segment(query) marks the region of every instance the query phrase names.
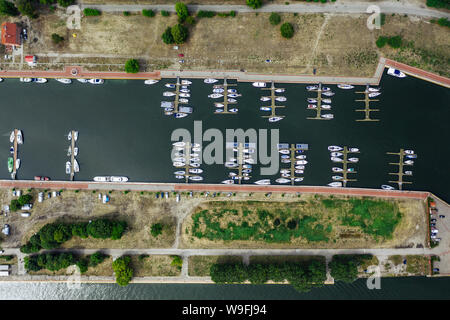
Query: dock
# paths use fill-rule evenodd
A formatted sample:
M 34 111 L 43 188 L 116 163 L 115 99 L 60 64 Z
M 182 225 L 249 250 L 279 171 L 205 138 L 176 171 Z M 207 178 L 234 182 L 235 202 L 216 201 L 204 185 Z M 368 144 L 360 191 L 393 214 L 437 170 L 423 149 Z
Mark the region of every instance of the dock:
M 370 113 L 373 112 L 377 112 L 381 110 L 377 109 L 371 109 L 370 106 L 370 102 L 375 102 L 380 100 L 376 99 L 370 99 L 369 96 L 369 85 L 366 85 L 366 90 L 361 92 L 354 92 L 358 94 L 363 94 L 365 95 L 364 99 L 358 99 L 354 101 L 358 102 L 362 102 L 366 103 L 364 109 L 357 109 L 354 111 L 359 112 L 364 112 L 365 116 L 364 119 L 358 119 L 355 121 L 381 121 L 378 119 L 374 119 L 370 117 Z
M 75 157 L 74 153 L 75 147 L 75 130 L 72 130 L 71 133 L 71 165 L 70 180 L 73 181 L 74 179 L 75 171 L 74 167 Z
M 228 110 L 229 103 L 230 104 L 236 104 L 236 102 L 229 102 L 228 99 L 228 87 L 232 86 L 236 86 L 236 84 L 230 84 L 228 83 L 226 78 L 224 78 L 224 81 L 222 85 L 221 85 L 224 90 L 223 94 L 224 98 L 223 102 L 217 102 L 223 104 L 223 110 L 224 111 L 220 112 L 215 111 L 214 114 L 237 114 L 237 112 L 232 112 Z
M 316 90 L 310 90 L 317 92 L 317 97 L 313 97 L 317 102 L 316 101 L 317 108 L 315 109 L 310 109 L 316 111 L 316 116 L 314 117 L 307 117 L 307 119 L 318 120 L 330 120 L 333 118 L 326 118 L 322 117 L 321 110 L 322 112 L 322 92 L 323 92 L 321 83 L 318 84 L 318 89 Z
M 403 180 L 403 176 L 409 176 L 411 175 L 406 175 L 403 171 L 403 167 L 410 165 L 404 163 L 404 157 L 406 154 L 404 151 L 404 149 L 400 149 L 399 153 L 393 152 L 388 152 L 385 154 L 392 155 L 398 155 L 399 157 L 399 162 L 397 163 L 389 163 L 390 165 L 394 165 L 398 166 L 398 172 L 393 172 L 388 174 L 393 175 L 394 175 L 398 176 L 398 180 L 394 181 L 389 181 L 389 183 L 396 183 L 398 186 L 399 190 L 402 190 L 402 185 L 405 184 L 410 184 L 413 182 L 405 181 Z
M 270 107 L 271 109 L 271 114 L 269 115 L 264 115 L 261 117 L 266 118 L 270 118 L 277 117 L 284 118 L 285 116 L 276 114 L 276 109 L 279 108 L 285 108 L 285 106 L 280 106 L 276 105 L 276 98 L 277 98 L 275 89 L 286 89 L 284 88 L 276 88 L 274 84 L 274 81 L 271 81 L 271 87 L 269 88 L 262 88 L 262 90 L 270 90 L 270 94 L 271 93 L 269 97 L 271 102 L 269 106 L 263 106 L 266 107 Z
M 291 144 L 290 146 L 287 144 L 279 144 L 278 146 L 278 150 L 283 149 L 288 149 L 290 152 L 290 177 L 286 179 L 291 179 L 291 185 L 295 185 L 295 179 L 301 177 L 297 176 L 296 177 L 295 168 L 296 164 L 294 163 L 298 160 L 296 157 L 296 152 L 301 151 L 302 154 L 304 150 L 308 150 L 308 145 L 306 144 Z
M 179 106 L 181 103 L 179 102 L 180 96 L 180 89 L 181 85 L 180 78 L 178 75 L 176 83 L 170 83 L 174 85 L 175 85 L 175 98 L 173 106 L 174 109 L 173 112 L 175 114 L 179 112 Z
M 191 175 L 189 171 L 192 167 L 190 164 L 191 156 L 191 144 L 190 142 L 186 142 L 185 149 L 184 148 L 185 162 L 185 166 L 184 168 L 185 172 L 184 177 L 185 175 L 185 182 L 187 183 L 189 182 L 189 178 Z
M 245 155 L 244 149 L 246 148 L 250 149 L 255 147 L 257 146 L 253 143 L 248 143 L 244 144 L 240 142 L 240 143 L 235 144 L 235 143 L 228 145 L 227 143 L 227 149 L 229 145 L 232 149 L 237 148 L 237 149 L 238 150 L 233 152 L 237 152 L 237 159 L 238 167 L 234 168 L 229 168 L 227 169 L 233 170 L 237 170 L 238 172 L 236 176 L 238 181 L 238 184 L 241 184 L 244 179 L 243 168 L 244 170 L 243 166 L 245 162 L 244 153 Z M 244 177 L 252 178 L 250 177 L 252 176 L 248 175 Z
M 355 153 L 359 153 L 359 151 L 355 152 L 350 152 L 348 147 L 344 145 L 343 149 L 344 150 L 338 151 L 343 153 L 342 158 L 343 156 L 343 161 L 341 162 L 334 162 L 337 163 L 342 163 L 343 167 L 343 171 L 341 172 L 332 172 L 337 174 L 342 173 L 343 178 L 339 180 L 334 180 L 338 182 L 340 181 L 343 183 L 343 187 L 347 187 L 347 182 L 353 182 L 358 180 L 354 179 L 348 178 L 348 174 L 355 174 L 358 172 L 354 171 L 348 171 L 348 164 L 353 162 L 348 161 L 348 154 Z
M 17 139 L 18 129 L 14 129 L 14 144 L 13 163 L 13 170 L 11 174 L 11 178 L 14 180 L 16 177 L 17 169 L 16 164 L 18 152 L 18 144 Z

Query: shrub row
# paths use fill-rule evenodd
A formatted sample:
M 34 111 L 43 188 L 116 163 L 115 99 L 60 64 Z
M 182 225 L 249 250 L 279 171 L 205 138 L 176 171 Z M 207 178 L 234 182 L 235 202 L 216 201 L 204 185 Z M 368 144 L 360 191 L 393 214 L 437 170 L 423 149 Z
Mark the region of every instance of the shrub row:
M 94 267 L 103 261 L 108 256 L 100 252 L 97 252 L 91 255 L 86 258 L 78 258 L 69 252 L 67 253 L 56 253 L 38 254 L 27 256 L 25 258 L 25 267 L 27 271 L 38 271 L 42 269 L 46 269 L 52 271 L 57 271 L 68 267 L 71 265 L 75 264 L 79 267 L 81 274 L 87 271 L 89 266 Z

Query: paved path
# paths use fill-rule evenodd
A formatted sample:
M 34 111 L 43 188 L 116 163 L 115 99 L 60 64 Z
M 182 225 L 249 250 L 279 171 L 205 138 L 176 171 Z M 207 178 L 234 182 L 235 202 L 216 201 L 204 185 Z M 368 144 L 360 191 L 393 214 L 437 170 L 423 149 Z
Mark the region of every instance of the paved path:
M 194 12 L 201 10 L 207 11 L 224 12 L 234 11 L 242 13 L 253 12 L 265 12 L 306 13 L 324 13 L 347 14 L 365 14 L 369 5 L 377 5 L 380 9 L 382 13 L 391 14 L 404 14 L 437 18 L 446 17 L 450 18 L 450 14 L 444 11 L 440 11 L 427 8 L 424 4 L 423 6 L 412 3 L 401 3 L 393 1 L 382 1 L 374 3 L 357 1 L 347 2 L 338 2 L 325 4 L 317 3 L 292 3 L 288 5 L 282 4 L 269 4 L 255 10 L 245 5 L 188 5 L 189 11 Z M 99 5 L 81 4 L 81 8 L 94 8 L 106 12 L 121 12 L 126 11 L 133 12 L 142 11 L 142 9 L 164 10 L 166 11 L 175 12 L 174 4 L 168 5 L 121 5 L 109 4 Z

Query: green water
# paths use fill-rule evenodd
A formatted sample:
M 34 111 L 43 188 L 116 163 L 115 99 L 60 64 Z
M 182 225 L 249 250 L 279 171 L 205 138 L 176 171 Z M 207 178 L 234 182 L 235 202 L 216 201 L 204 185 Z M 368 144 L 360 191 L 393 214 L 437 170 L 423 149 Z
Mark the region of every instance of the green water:
M 305 85 L 291 84 L 278 84 L 287 89 L 282 95 L 287 96 L 286 108 L 277 112 L 287 117 L 279 122 L 271 123 L 262 117 L 260 97 L 267 93 L 246 83 L 238 83 L 237 90 L 244 95 L 238 99 L 239 115 L 214 115 L 213 99 L 207 98 L 212 86 L 205 84 L 200 80 L 193 80 L 190 103 L 194 106 L 194 114 L 180 120 L 164 116 L 159 101 L 168 99 L 162 96 L 162 92 L 168 90 L 163 84 L 174 80 L 166 79 L 153 86 L 144 85 L 142 81 L 123 80 L 107 81 L 104 85 L 96 86 L 75 82 L 71 85 L 64 85 L 53 80 L 46 84 L 22 83 L 14 79 L 9 79 L 0 84 L 2 96 L 2 107 L 0 111 L 0 126 L 3 137 L 0 141 L 0 163 L 4 163 L 0 178 L 9 179 L 6 163 L 9 152 L 9 133 L 14 128 L 22 129 L 25 143 L 18 149 L 22 163 L 18 173 L 18 179 L 32 179 L 36 175 L 46 175 L 57 181 L 69 179 L 65 173 L 66 151 L 69 144 L 66 137 L 69 130 L 76 129 L 80 132 L 78 140 L 80 171 L 75 180 L 89 180 L 98 175 L 126 175 L 133 181 L 158 182 L 176 182 L 170 156 L 171 144 L 170 135 L 174 129 L 185 128 L 193 132 L 193 120 L 202 120 L 203 131 L 209 128 L 228 129 L 280 129 L 280 142 L 309 144 L 308 161 L 302 185 L 327 185 L 331 180 L 333 163 L 329 159 L 328 145 L 344 145 L 358 147 L 361 151 L 359 164 L 355 165 L 358 172 L 354 177 L 359 181 L 349 183 L 347 186 L 377 188 L 394 178 L 387 173 L 396 169 L 387 162 L 395 162 L 396 157 L 385 155 L 389 151 L 397 151 L 401 148 L 414 149 L 419 156 L 413 167 L 412 185 L 404 185 L 404 189 L 430 191 L 450 202 L 448 160 L 450 156 L 448 141 L 450 134 L 448 123 L 450 112 L 449 104 L 450 90 L 412 77 L 401 79 L 384 76 L 381 83 L 382 93 L 372 107 L 381 110 L 372 114 L 380 122 L 355 122 L 363 117 L 363 113 L 355 112 L 363 103 L 353 101 L 362 97 L 353 92 L 363 90 L 363 85 L 351 90 L 342 90 L 331 86 L 336 95 L 332 97 L 332 111 L 336 118 L 329 121 L 306 120 L 306 116 L 315 116 L 315 111 L 306 109 L 306 98 L 313 96 L 305 90 Z M 227 178 L 228 170 L 222 165 L 203 165 L 205 182 L 218 183 Z M 252 182 L 262 178 L 271 178 L 273 182 L 280 175 L 259 177 L 259 170 L 254 170 Z

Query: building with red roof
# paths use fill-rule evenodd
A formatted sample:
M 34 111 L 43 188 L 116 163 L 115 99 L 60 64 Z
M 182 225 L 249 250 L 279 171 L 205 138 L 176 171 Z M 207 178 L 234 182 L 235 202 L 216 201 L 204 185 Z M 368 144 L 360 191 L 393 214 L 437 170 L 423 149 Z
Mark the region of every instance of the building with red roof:
M 8 22 L 5 22 L 1 24 L 1 43 L 4 45 L 8 47 L 16 47 L 21 45 L 21 38 L 20 36 L 21 32 L 21 28 L 17 24 Z

